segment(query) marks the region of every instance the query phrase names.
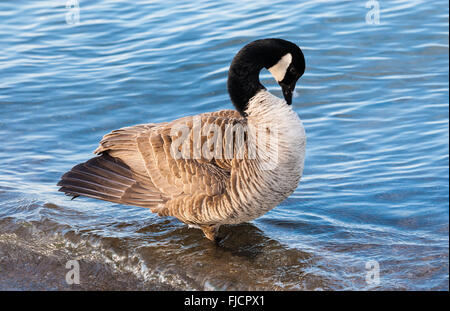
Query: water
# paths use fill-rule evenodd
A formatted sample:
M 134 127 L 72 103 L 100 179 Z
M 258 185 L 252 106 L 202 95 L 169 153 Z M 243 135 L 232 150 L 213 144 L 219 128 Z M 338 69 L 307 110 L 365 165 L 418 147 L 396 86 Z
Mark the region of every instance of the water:
M 448 290 L 449 179 L 448 110 L 448 3 L 444 1 L 380 1 L 380 24 L 367 24 L 365 1 L 194 1 L 79 1 L 79 23 L 71 24 L 64 0 L 42 1 L 0 1 L 0 289 L 196 289 L 419 290 L 423 289 Z M 183 116 L 232 107 L 226 89 L 227 70 L 233 56 L 246 42 L 265 37 L 280 37 L 298 43 L 304 51 L 308 68 L 296 88 L 293 104 L 304 123 L 308 138 L 306 164 L 302 181 L 292 196 L 266 215 L 250 223 L 222 228 L 229 235 L 219 247 L 203 238 L 201 232 L 170 218 L 159 218 L 145 209 L 82 198 L 71 201 L 57 190 L 56 184 L 62 174 L 76 164 L 90 158 L 102 135 L 114 129 L 139 123 L 168 121 Z M 67 260 L 79 260 L 81 285 L 66 285 Z M 268 72 L 264 70 L 260 79 L 277 97 L 282 94 Z M 378 263 L 380 283 L 370 282 Z

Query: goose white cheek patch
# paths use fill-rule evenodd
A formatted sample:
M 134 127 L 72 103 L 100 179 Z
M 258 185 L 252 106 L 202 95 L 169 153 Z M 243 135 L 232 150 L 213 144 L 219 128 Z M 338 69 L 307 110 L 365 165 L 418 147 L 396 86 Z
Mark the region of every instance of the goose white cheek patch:
M 277 81 L 278 82 L 282 81 L 283 80 L 286 73 L 287 69 L 291 63 L 292 59 L 292 55 L 289 53 L 287 53 L 274 65 L 268 69 L 269 71 Z

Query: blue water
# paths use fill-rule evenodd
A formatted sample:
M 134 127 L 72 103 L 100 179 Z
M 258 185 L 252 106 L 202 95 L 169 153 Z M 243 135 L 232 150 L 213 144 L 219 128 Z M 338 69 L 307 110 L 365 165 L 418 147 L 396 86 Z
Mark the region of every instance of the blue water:
M 448 1 L 380 1 L 379 25 L 368 23 L 366 1 L 147 1 L 79 0 L 79 22 L 64 0 L 48 1 L 0 1 L 0 267 L 0 289 L 196 289 L 441 290 L 449 290 L 449 123 Z M 220 248 L 202 237 L 201 232 L 170 218 L 159 218 L 146 209 L 81 198 L 71 201 L 57 190 L 56 184 L 62 174 L 76 164 L 89 159 L 102 136 L 111 130 L 140 123 L 168 121 L 183 116 L 232 107 L 226 89 L 227 69 L 235 53 L 249 41 L 267 37 L 278 37 L 298 43 L 305 55 L 307 68 L 295 91 L 293 106 L 303 121 L 308 138 L 304 176 L 295 193 L 278 207 L 252 223 L 223 228 L 230 233 Z M 81 285 L 65 284 L 66 260 L 80 260 Z M 272 93 L 281 97 L 279 87 L 265 70 L 260 79 Z M 379 279 L 367 279 L 377 264 Z

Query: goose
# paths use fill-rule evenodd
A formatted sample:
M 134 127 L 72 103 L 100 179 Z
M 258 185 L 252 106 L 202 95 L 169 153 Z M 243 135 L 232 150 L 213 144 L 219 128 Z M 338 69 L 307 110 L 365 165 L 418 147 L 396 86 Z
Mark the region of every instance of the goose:
M 169 122 L 142 124 L 114 130 L 102 138 L 93 158 L 75 166 L 62 176 L 58 184 L 59 190 L 74 198 L 83 196 L 123 204 L 147 208 L 161 216 L 172 216 L 191 227 L 201 229 L 206 238 L 213 241 L 220 241 L 218 232 L 221 225 L 236 224 L 250 221 L 265 214 L 290 196 L 298 186 L 303 172 L 306 142 L 306 134 L 299 116 L 292 108 L 292 95 L 297 81 L 305 72 L 305 60 L 301 49 L 292 42 L 276 38 L 257 40 L 247 44 L 235 55 L 229 68 L 227 88 L 235 110 L 228 109 L 185 117 Z M 281 87 L 284 100 L 273 95 L 259 82 L 259 75 L 263 68 L 267 69 Z

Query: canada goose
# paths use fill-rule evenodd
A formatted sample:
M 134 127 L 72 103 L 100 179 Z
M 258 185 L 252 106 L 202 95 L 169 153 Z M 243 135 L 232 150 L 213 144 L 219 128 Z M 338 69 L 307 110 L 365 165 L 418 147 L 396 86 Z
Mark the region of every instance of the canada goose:
M 266 213 L 287 198 L 298 186 L 304 166 L 306 135 L 301 121 L 291 105 L 293 91 L 297 81 L 304 73 L 305 61 L 301 49 L 293 43 L 280 39 L 260 39 L 252 42 L 243 47 L 232 60 L 228 75 L 228 91 L 236 110 L 221 110 L 178 119 L 171 122 L 143 124 L 115 130 L 104 136 L 94 153 L 99 155 L 83 163 L 79 164 L 63 175 L 58 184 L 59 190 L 73 197 L 84 196 L 124 204 L 146 207 L 162 216 L 173 216 L 192 227 L 200 228 L 208 239 L 215 240 L 220 226 L 224 224 L 236 224 L 252 220 Z M 271 94 L 259 81 L 259 74 L 262 68 L 267 68 L 282 88 L 283 100 Z M 236 127 L 243 129 L 244 134 L 238 137 Z M 262 126 L 262 131 L 251 130 Z M 273 165 L 263 166 L 272 160 Z M 275 139 L 270 143 L 271 133 Z M 213 137 L 213 144 L 207 141 Z

